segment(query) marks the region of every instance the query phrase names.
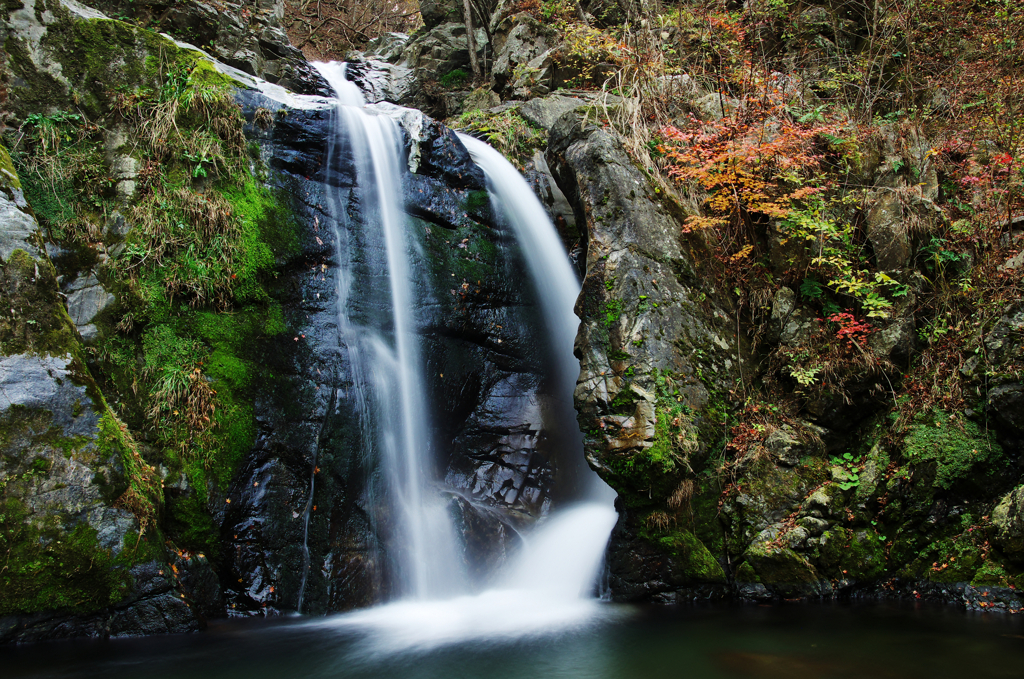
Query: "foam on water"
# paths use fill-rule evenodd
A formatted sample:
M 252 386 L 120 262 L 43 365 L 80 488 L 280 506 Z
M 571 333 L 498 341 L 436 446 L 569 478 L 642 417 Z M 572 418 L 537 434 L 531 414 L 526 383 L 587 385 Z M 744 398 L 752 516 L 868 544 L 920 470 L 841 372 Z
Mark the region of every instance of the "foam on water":
M 600 603 L 593 595 L 593 584 L 601 567 L 608 535 L 616 520 L 614 508 L 602 503 L 586 503 L 563 509 L 540 526 L 526 539 L 524 548 L 494 587 L 477 595 L 431 600 L 406 600 L 328 618 L 308 624 L 358 634 L 360 650 L 372 654 L 384 654 L 410 650 L 427 650 L 444 645 L 469 641 L 499 642 L 577 629 L 622 614 L 622 610 Z

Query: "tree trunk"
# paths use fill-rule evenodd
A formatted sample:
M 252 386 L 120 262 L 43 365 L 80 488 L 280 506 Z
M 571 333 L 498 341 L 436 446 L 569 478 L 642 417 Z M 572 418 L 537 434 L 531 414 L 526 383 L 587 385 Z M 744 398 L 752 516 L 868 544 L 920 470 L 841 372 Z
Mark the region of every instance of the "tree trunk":
M 473 79 L 473 86 L 476 87 L 482 82 L 482 74 L 477 53 L 477 47 L 474 33 L 471 4 L 470 6 L 470 0 L 463 0 L 465 23 L 467 31 L 467 42 Z

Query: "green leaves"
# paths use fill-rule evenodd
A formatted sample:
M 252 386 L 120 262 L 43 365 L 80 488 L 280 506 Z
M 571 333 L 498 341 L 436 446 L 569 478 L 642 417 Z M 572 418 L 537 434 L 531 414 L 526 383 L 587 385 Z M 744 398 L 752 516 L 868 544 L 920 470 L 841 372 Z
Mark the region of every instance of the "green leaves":
M 832 460 L 833 469 L 832 470 L 833 480 L 841 490 L 846 491 L 859 487 L 860 481 L 859 469 L 860 465 L 857 459 L 851 453 L 847 452 L 840 457 L 834 458 Z

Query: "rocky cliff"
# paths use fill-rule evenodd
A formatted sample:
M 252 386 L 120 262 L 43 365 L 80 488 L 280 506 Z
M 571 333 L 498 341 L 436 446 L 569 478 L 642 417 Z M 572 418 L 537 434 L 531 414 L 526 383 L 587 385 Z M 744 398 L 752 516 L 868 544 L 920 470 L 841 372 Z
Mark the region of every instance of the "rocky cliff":
M 370 252 L 379 247 L 360 215 L 353 161 L 343 153 L 328 158 L 334 111 L 319 75 L 271 30 L 234 36 L 228 18 L 206 6 L 132 7 L 121 22 L 74 3 L 38 3 L 4 11 L 5 138 L 3 200 L 4 268 L 10 315 L 3 330 L 4 362 L 3 547 L 9 557 L 0 616 L 4 641 L 199 630 L 211 616 L 339 611 L 381 600 L 389 593 L 387 527 L 366 480 L 373 472 L 339 327 L 339 279 L 344 265 L 368 269 L 350 292 L 348 314 L 370 313 L 379 302 Z M 511 272 L 522 267 L 517 250 L 491 212 L 482 174 L 451 131 L 417 111 L 389 108 L 402 121 L 410 168 L 403 181 L 409 223 L 425 261 L 417 314 L 430 360 L 429 400 L 437 414 L 439 466 L 465 537 L 463 555 L 472 573 L 493 564 L 518 526 L 546 512 L 557 478 L 558 452 L 545 442 L 546 352 L 536 339 L 538 316 L 533 290 Z M 185 27 L 221 26 L 199 41 Z M 201 43 L 208 53 L 152 29 Z M 258 15 L 273 29 L 274 13 Z
M 576 352 L 582 367 L 575 399 L 589 463 L 619 494 L 620 519 L 608 554 L 612 598 L 670 602 L 717 596 L 764 600 L 871 595 L 935 598 L 981 609 L 1020 610 L 1019 485 L 1021 481 L 1015 325 L 1019 297 L 1017 201 L 1008 175 L 997 172 L 1020 151 L 993 139 L 973 146 L 963 143 L 944 90 L 926 90 L 926 112 L 910 121 L 894 105 L 865 123 L 857 107 L 867 105 L 833 77 L 859 68 L 847 56 L 868 53 L 873 39 L 903 40 L 898 30 L 838 3 L 816 2 L 794 14 L 749 3 L 742 15 L 716 14 L 703 26 L 697 9 L 666 12 L 632 31 L 617 28 L 618 8 L 583 2 L 583 17 L 572 3 L 499 3 L 489 29 L 494 58 L 487 92 L 506 101 L 493 107 L 482 92 L 453 92 L 443 101 L 455 124 L 477 131 L 519 162 L 532 178 L 585 271 Z M 764 73 L 748 60 L 751 45 L 767 54 Z M 389 52 L 396 67 L 410 66 L 407 50 Z M 987 166 L 997 168 L 995 184 L 979 177 Z M 897 97 L 880 84 L 875 96 Z
M 473 83 L 461 3 L 423 3 L 425 26 L 413 35 L 385 34 L 351 57 L 350 78 L 402 124 L 410 168 L 403 181 L 409 225 L 425 262 L 416 313 L 428 359 L 428 394 L 437 422 L 438 473 L 449 487 L 470 570 L 492 566 L 519 526 L 547 511 L 563 467 L 546 413 L 545 353 L 535 340 L 538 315 L 533 291 L 513 274 L 523 266 L 487 199 L 483 178 L 447 125 L 485 138 L 521 167 L 550 212 L 580 275 L 577 408 L 587 461 L 620 496 L 608 561 L 610 590 L 616 600 L 668 602 L 730 597 L 761 601 L 865 595 L 929 598 L 1018 612 L 1024 549 L 1020 356 L 1020 190 L 1013 170 L 1019 150 L 990 115 L 965 142 L 957 121 L 982 105 L 932 83 L 908 88 L 904 28 L 824 1 L 702 17 L 682 8 L 639 22 L 623 2 L 476 2 L 491 20 L 474 25 L 484 82 Z M 388 594 L 388 531 L 367 489 L 373 473 L 352 393 L 351 364 L 339 341 L 338 276 L 346 265 L 372 271 L 374 236 L 362 230 L 352 160 L 327 154 L 333 114 L 324 82 L 280 32 L 281 5 L 25 1 L 0 13 L 0 122 L 0 235 L 4 299 L 0 551 L 8 555 L 0 601 L 0 641 L 195 630 L 214 616 L 337 611 L 378 601 Z M 349 293 L 354 313 L 371 313 L 378 301 L 372 282 Z M 337 233 L 357 256 L 343 263 Z

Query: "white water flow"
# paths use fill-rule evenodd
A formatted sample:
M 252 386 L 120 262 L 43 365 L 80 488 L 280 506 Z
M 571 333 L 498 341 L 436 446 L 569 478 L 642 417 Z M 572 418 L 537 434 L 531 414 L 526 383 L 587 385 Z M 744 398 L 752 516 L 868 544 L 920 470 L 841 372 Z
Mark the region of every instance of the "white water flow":
M 578 373 L 578 365 L 572 353 L 579 322 L 573 311 L 580 290 L 580 286 L 561 241 L 546 211 L 518 170 L 500 153 L 484 142 L 465 134 L 458 134 L 459 138 L 469 151 L 474 161 L 484 172 L 488 179 L 492 203 L 500 214 L 504 215 L 514 231 L 519 245 L 524 255 L 531 278 L 536 288 L 552 346 L 557 353 L 557 364 L 564 377 L 571 380 L 571 385 L 561 384 L 559 396 L 571 398 Z
M 546 211 L 522 175 L 504 156 L 484 142 L 467 135 L 459 134 L 460 139 L 487 177 L 492 203 L 498 213 L 503 215 L 514 231 L 525 258 L 541 307 L 555 361 L 555 383 L 553 393 L 558 405 L 555 416 L 564 422 L 564 443 L 579 454 L 563 457 L 576 461 L 576 467 L 567 471 L 578 476 L 573 485 L 577 493 L 608 505 L 613 506 L 615 493 L 585 465 L 582 436 L 576 421 L 573 399 L 579 368 L 573 349 L 579 321 L 574 312 L 575 303 L 581 288 L 562 243 Z
M 382 232 L 390 294 L 390 334 L 383 328 L 352 328 L 348 317 L 340 319 L 341 327 L 350 330 L 344 339 L 349 346 L 357 388 L 361 389 L 382 458 L 380 467 L 386 477 L 387 494 L 394 515 L 391 548 L 398 571 L 398 589 L 401 596 L 423 599 L 447 595 L 459 590 L 459 571 L 453 527 L 438 493 L 432 492 L 430 432 L 423 396 L 420 354 L 415 328 L 410 259 L 405 214 L 402 207 L 403 145 L 397 122 L 385 115 L 372 115 L 364 109 L 364 100 L 356 85 L 345 78 L 345 63 L 316 64 L 319 70 L 337 94 L 337 120 L 351 148 L 360 188 L 359 198 L 364 218 Z M 346 298 L 351 274 L 351 269 L 343 277 Z M 351 253 L 339 253 L 339 261 L 351 261 Z M 341 250 L 342 233 L 337 240 Z
M 399 566 L 403 588 L 397 602 L 309 623 L 363 634 L 364 649 L 371 653 L 431 647 L 471 639 L 500 640 L 553 632 L 586 624 L 607 611 L 593 596 L 609 534 L 616 520 L 611 491 L 587 470 L 588 501 L 560 508 L 524 537 L 524 546 L 502 572 L 494 574 L 493 588 L 476 595 L 458 595 L 466 591 L 450 518 L 440 502 L 436 481 L 430 477 L 430 428 L 427 422 L 413 314 L 412 268 L 401 201 L 402 156 L 399 129 L 390 117 L 369 113 L 356 86 L 345 78 L 344 64 L 316 65 L 338 94 L 338 123 L 355 160 L 364 221 L 373 214 L 384 235 L 392 308 L 393 338 L 377 329 L 358 326 L 344 310 L 338 319 L 353 367 L 354 381 L 365 388 L 365 413 L 378 433 L 378 445 L 384 447 L 381 463 L 396 514 Z M 545 324 L 557 356 L 556 397 L 572 411 L 572 393 L 579 368 L 571 352 L 578 321 L 572 311 L 579 288 L 563 248 L 541 204 L 515 169 L 487 145 L 465 137 L 463 141 L 488 177 L 495 207 L 504 213 L 522 247 L 542 303 Z M 339 226 L 339 305 L 348 307 L 354 283 L 350 239 Z M 584 458 L 574 414 L 564 427 L 575 434 L 564 459 Z

